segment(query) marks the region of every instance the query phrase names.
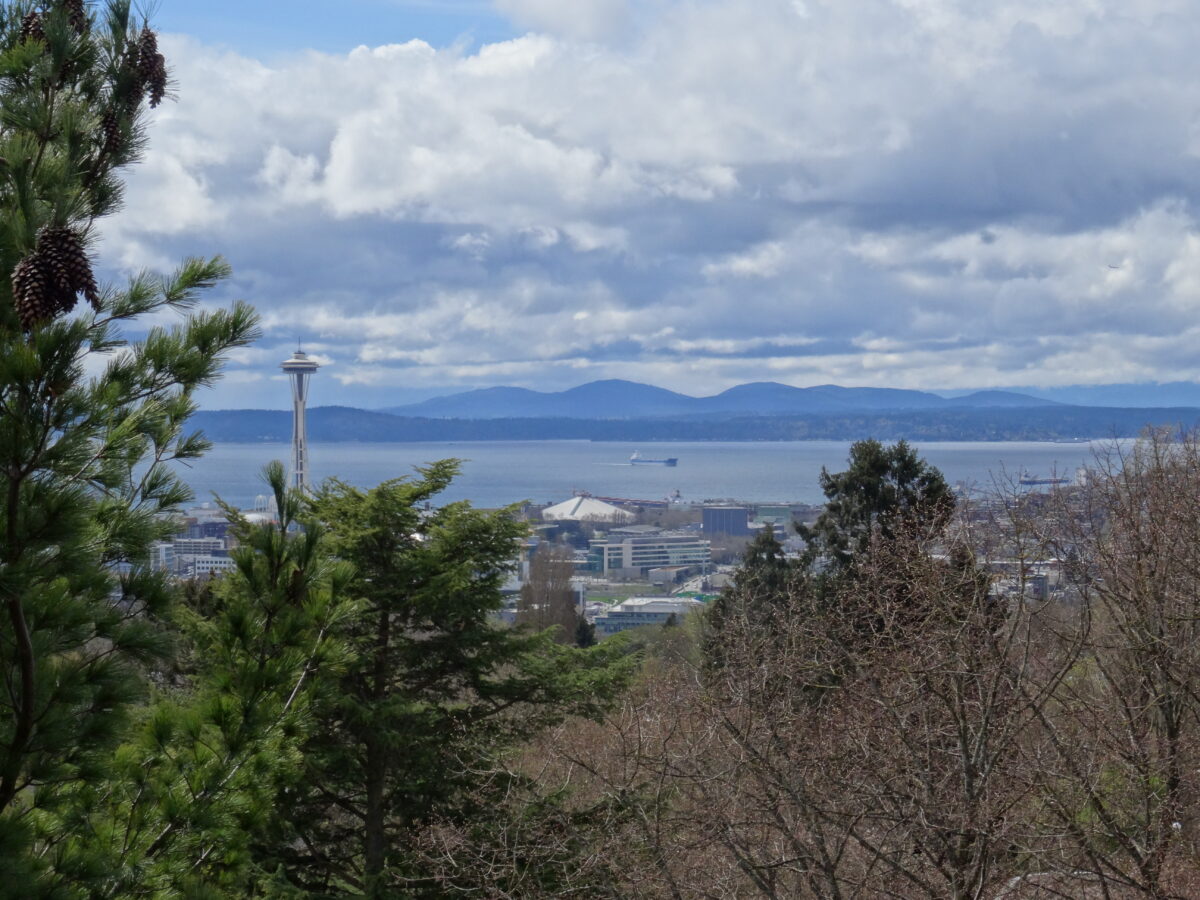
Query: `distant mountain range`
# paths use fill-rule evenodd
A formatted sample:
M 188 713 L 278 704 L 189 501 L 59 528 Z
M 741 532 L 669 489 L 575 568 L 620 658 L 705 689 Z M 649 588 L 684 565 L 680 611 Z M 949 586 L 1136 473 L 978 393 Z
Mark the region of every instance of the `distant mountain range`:
M 761 382 L 739 385 L 714 396 L 695 397 L 644 384 L 616 379 L 593 382 L 560 392 L 542 392 L 516 387 L 496 387 L 469 391 L 431 399 L 419 403 L 385 409 L 380 412 L 403 417 L 439 419 L 497 419 L 526 418 L 615 419 L 682 418 L 721 419 L 749 416 L 786 416 L 883 411 L 1018 408 L 1048 407 L 1060 405 L 1052 401 L 1006 391 L 984 391 L 949 399 L 924 391 L 878 388 L 847 388 L 834 385 L 800 388 L 773 382 Z
M 308 414 L 309 438 L 314 441 L 419 442 L 510 440 L 695 441 L 855 440 L 867 437 L 921 441 L 992 440 L 1070 440 L 1135 436 L 1148 425 L 1193 428 L 1200 422 L 1200 407 L 1125 407 L 1070 405 L 1009 391 L 984 391 L 952 398 L 911 390 L 822 386 L 802 389 L 771 382 L 743 384 L 711 397 L 693 397 L 648 385 L 609 379 L 554 393 L 507 387 L 468 391 L 410 405 L 372 411 L 340 406 L 311 408 Z M 292 412 L 273 410 L 199 411 L 191 423 L 217 442 L 290 441 Z
M 853 440 L 871 437 L 882 440 L 949 441 L 1073 440 L 1135 436 L 1148 425 L 1195 429 L 1200 421 L 1200 408 L 1130 408 L 1063 406 L 1010 407 L 998 406 L 987 408 L 951 408 L 715 418 L 673 418 L 605 419 L 516 417 L 500 419 L 449 419 L 405 417 L 345 407 L 320 407 L 308 410 L 309 439 L 315 442 L 437 442 L 567 440 L 619 441 L 623 442 Z M 217 442 L 289 442 L 293 415 L 283 410 L 199 411 L 190 423 Z

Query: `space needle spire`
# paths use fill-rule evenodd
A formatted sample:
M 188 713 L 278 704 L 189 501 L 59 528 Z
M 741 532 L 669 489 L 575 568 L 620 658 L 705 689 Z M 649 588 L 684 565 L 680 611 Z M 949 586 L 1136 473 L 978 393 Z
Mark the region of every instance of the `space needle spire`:
M 309 380 L 319 367 L 317 363 L 309 359 L 301 349 L 297 348 L 293 356 L 282 363 L 281 368 L 290 378 L 293 397 L 292 477 L 291 484 L 304 492 L 309 488 L 309 464 L 306 431 L 306 404 Z

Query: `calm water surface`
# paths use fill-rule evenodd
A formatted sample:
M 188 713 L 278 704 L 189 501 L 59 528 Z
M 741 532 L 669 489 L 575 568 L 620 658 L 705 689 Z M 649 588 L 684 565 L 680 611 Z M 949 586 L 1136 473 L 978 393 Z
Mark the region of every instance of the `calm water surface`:
M 569 498 L 573 490 L 587 490 L 597 495 L 658 500 L 678 490 L 685 501 L 732 499 L 748 502 L 823 502 L 817 478 L 823 466 L 837 472 L 845 468 L 850 441 L 631 444 L 578 441 L 538 441 L 534 442 L 381 443 L 317 443 L 309 446 L 314 481 L 333 476 L 365 488 L 387 479 L 411 474 L 416 465 L 453 456 L 464 460 L 462 475 L 445 495 L 448 500 L 468 499 L 478 506 L 493 507 L 517 501 L 556 502 Z M 1073 476 L 1077 467 L 1089 463 L 1109 442 L 1066 444 L 1035 442 L 933 442 L 914 444 L 921 455 L 942 470 L 948 481 L 986 488 L 997 478 L 1019 474 Z M 283 443 L 217 444 L 204 459 L 180 470 L 200 501 L 211 500 L 213 493 L 238 506 L 249 507 L 264 488 L 258 473 L 270 459 L 288 460 L 291 446 Z M 647 458 L 678 457 L 678 467 L 630 466 L 627 459 L 635 450 Z

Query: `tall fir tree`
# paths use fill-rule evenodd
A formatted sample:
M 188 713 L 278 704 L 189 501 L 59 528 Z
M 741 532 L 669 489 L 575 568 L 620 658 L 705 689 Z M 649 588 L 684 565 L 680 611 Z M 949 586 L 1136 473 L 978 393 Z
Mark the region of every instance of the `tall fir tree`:
M 501 603 L 500 587 L 511 573 L 525 527 L 508 509 L 487 513 L 458 502 L 429 508 L 458 472 L 458 461 L 446 460 L 421 469 L 417 478 L 388 481 L 366 492 L 336 481 L 324 485 L 313 499 L 313 517 L 327 528 L 334 553 L 356 567 L 352 589 L 361 606 L 340 632 L 353 654 L 349 668 L 337 679 L 327 679 L 312 712 L 318 727 L 305 746 L 304 775 L 285 799 L 277 841 L 263 848 L 264 860 L 285 866 L 294 884 L 316 894 L 347 892 L 379 897 L 437 895 L 440 883 L 417 861 L 424 831 L 434 822 L 488 821 L 491 791 L 499 802 L 507 777 L 497 762 L 514 747 L 567 715 L 596 715 L 624 682 L 629 666 L 616 646 L 579 650 L 558 644 L 550 633 L 504 628 L 493 618 Z
M 928 463 L 904 440 L 887 447 L 876 440 L 862 440 L 851 445 L 847 470 L 832 474 L 823 468 L 819 479 L 826 501 L 825 509 L 812 527 L 798 526 L 798 531 L 808 544 L 804 562 L 809 565 L 819 564 L 843 573 L 866 548 L 876 531 L 884 538 L 894 536 L 901 527 L 936 529 L 948 521 L 955 509 L 955 498 L 940 471 Z
M 855 665 L 854 657 L 864 644 L 879 640 L 884 631 L 897 640 L 927 613 L 917 601 L 901 615 L 882 619 L 861 583 L 858 567 L 870 557 L 875 542 L 924 550 L 924 542 L 913 541 L 916 534 L 928 539 L 937 537 L 954 513 L 956 500 L 940 471 L 925 461 L 904 440 L 888 447 L 873 439 L 853 443 L 845 472 L 821 472 L 820 483 L 828 502 L 812 526 L 796 525 L 807 546 L 799 558 L 790 561 L 770 528 L 750 542 L 732 583 L 707 611 L 704 645 L 706 663 L 713 672 L 730 667 L 732 646 L 743 655 L 735 664 L 753 669 L 756 653 L 776 650 L 767 646 L 773 639 L 794 640 L 794 624 L 787 619 L 803 615 L 812 625 L 813 644 L 807 652 L 817 674 L 805 676 L 819 695 Z M 952 566 L 978 579 L 973 557 L 956 552 Z
M 88 898 L 244 897 L 252 893 L 273 874 L 257 869 L 250 851 L 254 840 L 271 829 L 277 797 L 302 775 L 301 744 L 313 726 L 310 701 L 319 671 L 345 664 L 345 646 L 338 636 L 340 623 L 354 612 L 346 596 L 353 569 L 331 557 L 320 525 L 297 528 L 304 497 L 297 489 L 289 489 L 283 464 L 271 463 L 264 473 L 279 513 L 275 521 L 251 522 L 226 505 L 236 546 L 230 553 L 237 567 L 174 607 L 171 620 L 179 632 L 172 670 L 159 670 L 158 687 L 98 784 L 77 784 L 62 825 L 66 835 L 57 848 L 56 876 Z
M 703 641 L 704 656 L 708 664 L 719 667 L 726 662 L 726 648 L 731 632 L 742 630 L 754 631 L 765 637 L 779 631 L 779 617 L 787 614 L 793 592 L 802 588 L 802 572 L 786 557 L 785 548 L 769 525 L 753 538 L 747 546 L 731 584 L 718 595 L 705 612 L 705 625 Z

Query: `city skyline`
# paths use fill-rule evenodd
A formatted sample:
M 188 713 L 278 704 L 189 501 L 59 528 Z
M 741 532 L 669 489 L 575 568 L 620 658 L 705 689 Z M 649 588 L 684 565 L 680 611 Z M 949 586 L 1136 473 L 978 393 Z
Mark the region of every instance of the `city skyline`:
M 236 274 L 214 302 L 244 297 L 264 314 L 265 338 L 236 356 L 222 384 L 202 399 L 207 408 L 284 405 L 276 364 L 300 336 L 327 374 L 312 402 L 378 407 L 479 386 L 506 384 L 553 390 L 613 376 L 703 395 L 749 381 L 959 390 L 1197 381 L 1200 233 L 1195 210 L 1200 127 L 1186 88 L 1200 66 L 1190 49 L 1200 35 L 1200 12 L 1178 2 L 1012 2 L 979 9 L 967 2 L 833 4 L 586 0 L 568 17 L 546 0 L 435 3 L 358 0 L 349 4 L 257 4 L 250 10 L 163 3 L 164 40 L 180 99 L 157 110 L 147 162 L 131 173 L 126 213 L 103 226 L 99 250 L 115 279 L 139 267 L 165 268 L 182 252 L 224 253 Z

